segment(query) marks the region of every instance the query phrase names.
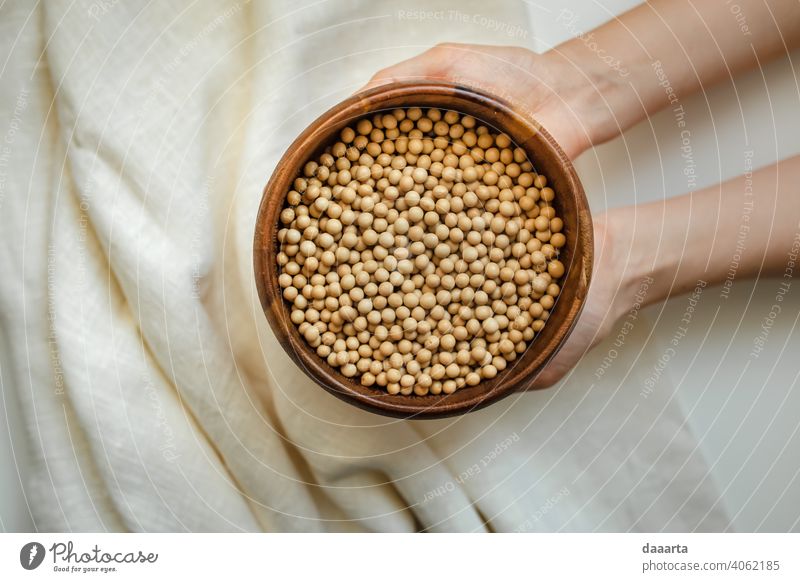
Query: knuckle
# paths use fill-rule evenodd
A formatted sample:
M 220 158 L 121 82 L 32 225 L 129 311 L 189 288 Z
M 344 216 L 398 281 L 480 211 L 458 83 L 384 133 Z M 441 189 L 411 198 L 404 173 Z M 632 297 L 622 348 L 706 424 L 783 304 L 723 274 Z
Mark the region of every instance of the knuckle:
M 379 70 L 373 74 L 371 80 L 378 80 L 390 77 L 392 76 L 392 72 L 395 67 L 391 66 L 390 67 L 386 67 Z
M 547 387 L 551 386 L 559 381 L 563 375 L 563 372 L 559 369 L 554 369 L 552 364 L 546 368 L 540 375 L 537 383 L 542 387 Z
M 448 42 L 444 42 L 442 43 L 438 43 L 427 52 L 437 55 L 443 55 L 450 54 L 454 52 L 459 50 L 463 50 L 464 45 L 458 43 Z

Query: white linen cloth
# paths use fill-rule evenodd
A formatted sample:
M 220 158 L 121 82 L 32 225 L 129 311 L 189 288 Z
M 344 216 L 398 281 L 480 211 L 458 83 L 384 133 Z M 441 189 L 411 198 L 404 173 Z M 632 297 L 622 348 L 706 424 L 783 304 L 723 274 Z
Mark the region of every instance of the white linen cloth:
M 277 345 L 260 310 L 251 272 L 253 224 L 263 185 L 288 144 L 317 115 L 364 84 L 374 71 L 442 40 L 533 45 L 530 7 L 522 2 L 381 2 L 289 1 L 255 2 L 131 3 L 108 0 L 28 4 L 20 0 L 4 4 L 0 164 L 2 387 L 16 392 L 23 408 L 34 460 L 27 496 L 38 530 L 213 531 L 463 531 L 722 530 L 727 524 L 714 486 L 665 377 L 646 399 L 639 393 L 663 350 L 648 340 L 648 324 L 640 317 L 605 376 L 594 377 L 611 344 L 600 346 L 562 384 L 550 390 L 511 397 L 483 411 L 440 421 L 399 421 L 363 412 L 330 396 L 304 376 Z

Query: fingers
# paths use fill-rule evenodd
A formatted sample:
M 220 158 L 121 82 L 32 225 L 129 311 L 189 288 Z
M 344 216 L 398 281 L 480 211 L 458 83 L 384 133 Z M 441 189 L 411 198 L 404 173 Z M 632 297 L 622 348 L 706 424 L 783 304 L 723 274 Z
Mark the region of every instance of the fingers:
M 591 332 L 583 329 L 579 321 L 578 326 L 567 339 L 562 347 L 558 352 L 535 379 L 532 385 L 533 389 L 546 388 L 552 386 L 561 380 L 582 358 L 591 347 L 590 341 L 586 336 Z
M 547 364 L 545 368 L 537 376 L 532 385 L 532 389 L 538 389 L 550 387 L 560 381 L 567 371 L 572 367 L 571 363 L 567 363 L 563 362 L 563 356 L 559 354 Z
M 465 49 L 462 45 L 448 44 L 442 44 L 434 47 L 417 56 L 398 63 L 377 72 L 372 78 L 361 90 L 369 89 L 392 82 L 413 80 L 432 79 L 446 80 L 451 76 L 454 69 Z
M 415 57 L 378 71 L 363 89 L 370 89 L 374 87 L 393 82 L 400 81 L 426 79 L 435 77 L 440 68 L 427 52 L 419 56 Z

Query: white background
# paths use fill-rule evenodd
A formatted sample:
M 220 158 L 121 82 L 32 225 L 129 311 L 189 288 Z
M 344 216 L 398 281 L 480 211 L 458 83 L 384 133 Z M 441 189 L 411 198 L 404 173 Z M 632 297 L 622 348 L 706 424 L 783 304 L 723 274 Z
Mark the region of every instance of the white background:
M 456 578 L 461 581 L 517 578 L 523 570 L 545 580 L 610 579 L 621 581 L 647 579 L 663 580 L 690 579 L 694 581 L 717 580 L 797 580 L 796 540 L 789 536 L 705 534 L 701 535 L 585 534 L 493 536 L 435 534 L 437 552 L 429 552 L 431 537 L 388 533 L 382 536 L 335 534 L 304 534 L 298 544 L 298 536 L 291 534 L 196 534 L 189 545 L 182 534 L 146 534 L 135 536 L 120 534 L 37 535 L 10 535 L 0 538 L 0 580 L 93 579 L 123 581 L 188 579 L 202 573 L 202 579 L 251 580 L 359 580 L 405 581 L 424 572 L 423 579 Z M 49 549 L 54 542 L 73 541 L 75 554 L 91 550 L 96 544 L 102 552 L 159 553 L 156 563 L 119 565 L 117 572 L 105 574 L 55 573 L 51 553 L 35 571 L 24 572 L 19 563 L 20 547 L 34 539 Z M 644 562 L 699 562 L 727 562 L 732 561 L 779 561 L 779 570 L 708 572 L 642 572 Z M 685 545 L 688 552 L 676 554 L 644 554 L 642 550 L 644 545 Z M 416 557 L 412 560 L 398 559 L 397 548 Z M 457 553 L 462 559 L 440 559 L 443 553 Z

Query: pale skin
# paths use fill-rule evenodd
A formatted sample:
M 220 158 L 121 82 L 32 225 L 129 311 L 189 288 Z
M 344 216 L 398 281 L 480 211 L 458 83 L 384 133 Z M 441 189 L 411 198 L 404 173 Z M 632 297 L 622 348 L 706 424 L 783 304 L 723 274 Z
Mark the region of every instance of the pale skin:
M 541 55 L 520 47 L 444 44 L 377 73 L 369 85 L 392 81 L 429 78 L 451 80 L 500 95 L 535 117 L 556 139 L 572 159 L 594 145 L 610 139 L 669 104 L 669 96 L 653 70 L 656 60 L 677 96 L 682 97 L 766 62 L 800 45 L 800 2 L 788 0 L 766 4 L 763 0 L 738 0 L 750 34 L 745 35 L 725 2 L 661 0 L 639 6 L 593 31 L 592 42 L 617 59 L 624 76 L 612 69 L 580 39 L 573 39 Z M 565 345 L 535 381 L 538 388 L 552 385 L 570 371 L 586 352 L 614 331 L 618 320 L 631 309 L 643 278 L 653 279 L 645 299 L 647 305 L 693 289 L 699 280 L 712 284 L 724 282 L 739 239 L 746 190 L 752 188 L 753 207 L 747 222 L 749 229 L 735 278 L 783 275 L 796 236 L 800 233 L 800 155 L 754 172 L 748 184 L 743 176 L 719 185 L 664 201 L 616 209 L 594 216 L 596 254 L 594 278 L 583 314 Z

